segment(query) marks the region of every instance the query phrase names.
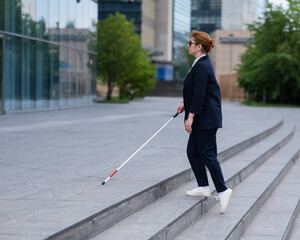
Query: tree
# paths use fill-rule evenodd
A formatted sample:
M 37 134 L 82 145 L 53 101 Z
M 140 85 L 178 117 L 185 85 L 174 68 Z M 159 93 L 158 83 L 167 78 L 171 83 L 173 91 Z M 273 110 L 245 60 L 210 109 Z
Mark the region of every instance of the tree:
M 156 73 L 156 67 L 152 65 L 146 50 L 142 49 L 139 36 L 135 33 L 133 21 L 126 21 L 126 17 L 122 14 L 116 13 L 116 15 L 111 15 L 106 19 L 98 22 L 98 44 L 97 48 L 98 56 L 97 60 L 98 68 L 98 72 L 106 83 L 108 88 L 107 95 L 107 100 L 111 100 L 112 91 L 115 86 L 120 87 L 120 98 L 127 98 L 132 99 L 135 97 L 144 97 L 148 90 L 155 88 L 155 81 L 154 77 Z
M 285 10 L 280 7 L 267 4 L 267 11 L 265 21 L 258 21 L 248 27 L 253 34 L 253 43 L 248 43 L 246 52 L 241 57 L 241 63 L 238 69 L 238 81 L 240 86 L 245 88 L 248 94 L 248 99 L 253 100 L 260 101 L 263 97 L 265 91 L 267 102 L 300 104 L 300 26 L 299 22 L 300 14 L 300 4 L 298 0 L 288 0 L 289 4 L 289 8 Z

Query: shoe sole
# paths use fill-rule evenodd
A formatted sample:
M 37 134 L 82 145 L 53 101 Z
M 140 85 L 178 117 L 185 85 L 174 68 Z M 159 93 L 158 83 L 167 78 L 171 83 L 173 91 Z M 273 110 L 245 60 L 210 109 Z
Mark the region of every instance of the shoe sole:
M 196 193 L 186 193 L 186 196 L 197 197 L 209 197 L 212 195 L 210 194 Z
M 224 214 L 224 213 L 226 210 L 231 196 L 232 192 L 232 190 L 231 189 L 227 189 L 229 190 L 229 194 L 224 205 L 225 205 L 224 209 L 223 210 L 221 209 L 220 213 L 223 214 Z

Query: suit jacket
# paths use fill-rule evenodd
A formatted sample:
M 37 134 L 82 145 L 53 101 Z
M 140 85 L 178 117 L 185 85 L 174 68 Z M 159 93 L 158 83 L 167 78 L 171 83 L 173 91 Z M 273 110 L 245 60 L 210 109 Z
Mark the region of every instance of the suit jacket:
M 221 98 L 220 89 L 217 81 L 215 75 L 213 67 L 209 59 L 208 55 L 200 58 L 197 62 L 192 68 L 189 72 L 185 79 L 184 83 L 183 94 L 185 113 L 185 120 L 187 119 L 190 112 L 195 114 L 192 129 L 214 129 L 222 127 L 222 121 Z

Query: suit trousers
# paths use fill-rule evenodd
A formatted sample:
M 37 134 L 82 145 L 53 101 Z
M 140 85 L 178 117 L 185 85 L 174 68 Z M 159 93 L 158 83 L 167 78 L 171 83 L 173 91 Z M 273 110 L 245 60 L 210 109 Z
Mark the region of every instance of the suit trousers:
M 217 129 L 206 129 L 208 130 L 193 129 L 189 137 L 187 148 L 187 155 L 191 166 L 197 180 L 198 186 L 209 186 L 206 169 L 206 166 L 209 171 L 217 192 L 222 192 L 227 189 L 224 179 L 220 164 L 217 158 L 217 152 L 216 135 Z

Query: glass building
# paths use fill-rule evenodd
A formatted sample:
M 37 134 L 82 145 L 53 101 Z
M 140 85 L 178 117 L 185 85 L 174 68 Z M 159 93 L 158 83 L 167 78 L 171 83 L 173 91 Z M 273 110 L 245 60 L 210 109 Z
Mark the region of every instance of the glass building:
M 95 73 L 96 62 L 95 41 L 95 31 L 92 23 L 97 21 L 97 1 L 93 0 L 0 0 L 0 112 L 39 109 L 71 107 L 91 103 L 96 88 Z
M 192 0 L 191 11 L 191 29 L 211 33 L 217 29 L 222 30 L 247 30 L 247 24 L 253 23 L 258 17 L 262 15 L 265 9 L 265 0 Z
M 191 10 L 191 29 L 194 30 L 203 31 L 207 33 L 210 33 L 217 29 L 221 29 L 221 0 L 190 0 L 192 1 Z
M 256 20 L 258 20 L 258 17 L 262 17 L 265 10 L 265 0 L 222 0 L 222 9 L 221 30 L 247 30 L 247 24 L 252 24 Z
M 187 50 L 187 43 L 190 37 L 191 21 L 191 0 L 174 0 L 173 5 L 173 56 L 174 74 L 173 79 L 178 80 L 184 80 L 184 79 L 189 68 L 186 58 L 184 55 L 183 50 L 185 47 Z
M 129 21 L 133 19 L 135 27 L 135 31 L 139 34 L 141 33 L 142 11 L 141 7 L 142 1 L 143 0 L 98 0 L 99 3 L 98 8 L 98 18 L 99 20 L 103 20 L 107 18 L 110 14 L 114 15 L 117 11 L 118 12 L 126 16 L 126 19 Z

